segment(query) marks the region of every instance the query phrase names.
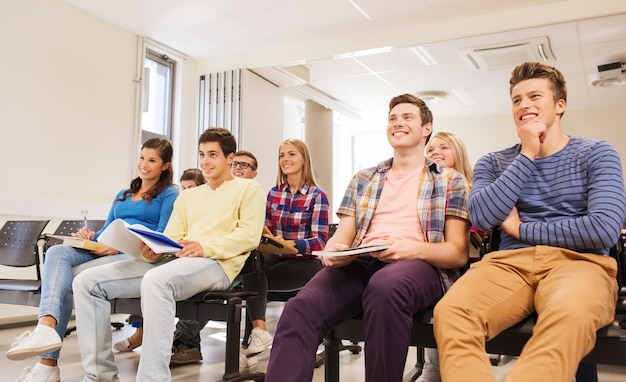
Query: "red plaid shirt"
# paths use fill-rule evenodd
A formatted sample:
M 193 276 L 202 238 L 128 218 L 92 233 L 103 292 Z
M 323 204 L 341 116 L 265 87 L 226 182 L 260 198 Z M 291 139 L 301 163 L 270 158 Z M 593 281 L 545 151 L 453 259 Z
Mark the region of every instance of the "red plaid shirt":
M 328 227 L 329 203 L 326 194 L 318 187 L 306 184 L 293 194 L 286 182 L 278 186 L 273 187 L 268 194 L 266 208 L 266 225 L 273 234 L 282 237 L 287 240 L 294 240 L 298 251 L 298 255 L 308 255 L 313 251 L 323 249 L 328 238 Z

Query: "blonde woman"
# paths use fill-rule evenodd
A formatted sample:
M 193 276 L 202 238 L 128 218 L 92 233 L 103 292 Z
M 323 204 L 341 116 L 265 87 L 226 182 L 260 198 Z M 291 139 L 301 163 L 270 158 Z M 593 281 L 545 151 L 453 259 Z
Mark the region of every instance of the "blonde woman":
M 436 162 L 439 166 L 453 168 L 462 174 L 466 181 L 468 189 L 471 188 L 473 177 L 473 170 L 464 144 L 459 137 L 452 133 L 446 132 L 438 132 L 432 136 L 426 148 L 427 157 Z M 437 349 L 426 348 L 424 354 L 425 359 L 421 374 L 416 382 L 440 382 L 439 367 L 439 362 Z M 471 230 L 472 240 L 478 240 L 479 244 L 484 233 L 472 226 Z M 471 251 L 477 249 L 472 245 L 470 248 L 470 257 L 476 256 Z
M 312 168 L 310 152 L 305 142 L 294 138 L 283 141 L 279 147 L 278 158 L 278 171 L 276 185 L 267 194 L 266 215 L 265 225 L 272 235 L 282 237 L 288 244 L 297 248 L 297 254 L 292 256 L 310 256 L 312 251 L 323 249 L 328 238 L 329 201 L 326 194 L 316 183 Z M 272 342 L 273 337 L 267 330 L 265 323 L 265 313 L 267 302 L 267 280 L 262 276 L 262 290 L 257 298 L 250 298 L 246 300 L 247 308 L 253 327 L 248 344 L 243 344 L 243 353 L 250 356 L 260 352 L 268 348 Z M 263 254 L 262 259 L 264 270 L 278 263 L 289 260 L 289 255 L 269 255 Z

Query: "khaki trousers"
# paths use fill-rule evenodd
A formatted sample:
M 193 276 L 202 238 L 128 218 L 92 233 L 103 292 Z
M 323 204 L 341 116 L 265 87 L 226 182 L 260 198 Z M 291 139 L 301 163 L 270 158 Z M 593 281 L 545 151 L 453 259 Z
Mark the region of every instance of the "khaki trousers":
M 613 320 L 617 296 L 616 263 L 612 257 L 593 254 L 585 254 L 545 245 L 521 249 L 498 251 L 488 254 L 457 281 L 436 306 L 434 316 L 434 329 L 438 347 L 443 382 L 480 382 L 495 381 L 485 349 L 485 342 L 536 311 L 538 319 L 532 336 L 524 347 L 519 359 L 506 378 L 506 382 L 555 382 L 560 381 L 571 382 L 574 378 L 579 362 L 595 345 L 596 331 Z

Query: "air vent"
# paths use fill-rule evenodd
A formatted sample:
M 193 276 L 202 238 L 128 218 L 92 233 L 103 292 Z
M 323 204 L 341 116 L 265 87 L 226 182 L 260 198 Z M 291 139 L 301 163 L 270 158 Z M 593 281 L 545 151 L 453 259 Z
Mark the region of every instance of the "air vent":
M 555 57 L 551 49 L 548 37 L 543 36 L 531 39 L 462 49 L 462 54 L 473 64 L 476 69 L 485 70 L 510 69 L 524 62 L 547 62 L 554 61 Z

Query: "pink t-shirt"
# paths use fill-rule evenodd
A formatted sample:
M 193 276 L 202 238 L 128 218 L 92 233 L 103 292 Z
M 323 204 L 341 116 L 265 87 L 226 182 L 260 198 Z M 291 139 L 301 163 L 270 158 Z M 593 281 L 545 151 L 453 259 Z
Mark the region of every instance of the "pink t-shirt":
M 371 223 L 361 245 L 366 245 L 380 239 L 401 240 L 407 240 L 419 242 L 426 241 L 416 207 L 416 203 L 422 170 L 412 172 L 404 174 L 398 174 L 391 169 L 387 172 L 382 193 Z

